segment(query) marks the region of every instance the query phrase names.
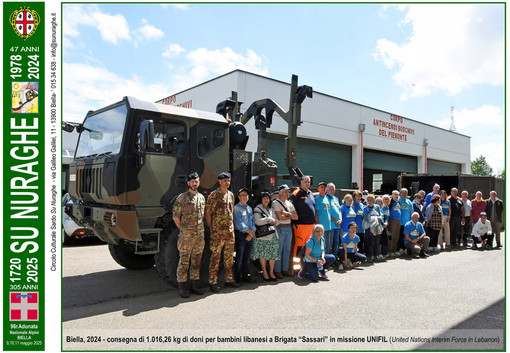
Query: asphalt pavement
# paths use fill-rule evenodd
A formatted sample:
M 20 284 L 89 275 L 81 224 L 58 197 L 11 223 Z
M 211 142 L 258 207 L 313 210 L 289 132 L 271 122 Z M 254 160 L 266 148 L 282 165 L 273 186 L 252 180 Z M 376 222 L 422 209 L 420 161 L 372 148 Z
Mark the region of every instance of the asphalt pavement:
M 187 300 L 179 297 L 175 288 L 163 282 L 155 270 L 129 271 L 116 264 L 110 256 L 107 246 L 89 242 L 63 248 L 62 310 L 63 350 L 321 350 L 505 350 L 505 248 L 486 250 L 457 249 L 433 255 L 426 259 L 396 258 L 345 271 L 328 271 L 329 280 L 312 283 L 308 279 L 286 278 L 275 283 L 267 283 L 257 276 L 257 283 L 243 285 L 238 289 L 222 288 L 219 293 L 206 292 L 203 296 L 192 295 Z

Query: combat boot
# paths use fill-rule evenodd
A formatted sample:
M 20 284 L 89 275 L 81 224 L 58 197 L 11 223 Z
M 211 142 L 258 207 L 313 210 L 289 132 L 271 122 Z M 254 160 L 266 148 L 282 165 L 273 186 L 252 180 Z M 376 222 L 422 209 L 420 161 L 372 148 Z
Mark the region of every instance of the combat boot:
M 186 282 L 179 282 L 178 285 L 178 294 L 183 298 L 187 298 L 190 296 L 190 292 L 189 291 L 186 287 Z
M 199 284 L 199 280 L 194 280 L 192 281 L 191 292 L 192 292 L 198 295 L 200 295 L 204 294 L 204 291 L 200 288 Z

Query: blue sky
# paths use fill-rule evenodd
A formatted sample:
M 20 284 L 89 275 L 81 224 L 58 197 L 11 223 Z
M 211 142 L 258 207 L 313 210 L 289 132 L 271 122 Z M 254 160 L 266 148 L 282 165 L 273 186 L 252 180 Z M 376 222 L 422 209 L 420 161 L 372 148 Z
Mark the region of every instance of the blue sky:
M 87 112 L 115 102 L 127 95 L 154 101 L 238 68 L 287 82 L 292 74 L 298 74 L 300 83 L 310 85 L 317 91 L 448 129 L 453 104 L 457 132 L 471 136 L 471 159 L 483 154 L 496 173 L 504 169 L 505 54 L 504 5 L 472 4 L 422 4 L 400 5 L 364 4 L 202 4 L 173 5 L 151 4 L 65 4 L 63 8 L 63 68 L 64 120 L 81 121 Z

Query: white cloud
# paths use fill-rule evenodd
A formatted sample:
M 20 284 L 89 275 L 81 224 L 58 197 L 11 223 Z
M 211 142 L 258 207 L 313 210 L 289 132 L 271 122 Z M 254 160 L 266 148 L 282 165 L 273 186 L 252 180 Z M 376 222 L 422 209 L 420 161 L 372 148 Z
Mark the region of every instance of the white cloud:
M 138 30 L 138 31 L 142 37 L 142 40 L 156 40 L 160 39 L 164 37 L 164 32 L 160 29 L 159 29 L 152 25 L 150 25 L 146 19 L 142 19 L 142 25 Z
M 182 52 L 186 52 L 186 50 L 178 44 L 174 44 L 170 43 L 162 54 L 163 57 L 174 58 L 179 56 Z
M 504 129 L 504 109 L 505 108 L 487 104 L 473 110 L 466 109 L 462 109 L 458 111 L 454 111 L 454 122 L 456 129 L 460 132 L 474 127 L 475 129 L 483 125 L 484 127 L 489 126 L 493 129 L 500 130 Z M 451 116 L 438 122 L 437 125 L 443 128 L 449 128 L 451 123 Z
M 211 50 L 204 48 L 200 48 L 190 52 L 185 56 L 189 63 L 180 69 L 183 73 L 177 74 L 174 78 L 177 86 L 177 90 L 184 89 L 204 81 L 212 76 L 220 75 L 236 69 L 240 69 L 264 75 L 268 75 L 268 69 L 262 65 L 262 58 L 253 51 L 248 49 L 245 55 L 234 52 L 232 49 L 227 47 L 222 49 Z
M 504 136 L 504 107 L 497 107 L 493 105 L 484 105 L 474 110 L 462 109 L 458 111 L 454 111 L 454 119 L 457 132 L 466 135 L 471 136 L 471 160 L 473 160 L 481 155 L 485 156 L 494 173 L 500 172 L 504 167 L 504 155 L 505 151 Z M 444 128 L 450 128 L 451 119 L 449 117 L 437 122 L 437 126 Z
M 401 99 L 430 95 L 438 91 L 454 94 L 472 86 L 480 84 L 500 85 L 504 84 L 504 5 L 480 4 L 476 5 L 460 4 L 439 5 L 435 4 L 418 4 L 397 8 L 407 11 L 404 19 L 398 24 L 406 28 L 412 28 L 412 32 L 405 43 L 396 43 L 387 39 L 379 39 L 373 55 L 375 59 L 380 61 L 390 69 L 397 68 L 394 78 L 396 83 L 404 89 Z
M 486 161 L 493 170 L 493 174 L 500 174 L 505 167 L 504 156 L 505 146 L 503 142 L 484 141 L 484 143 L 478 145 L 472 149 L 472 153 L 471 158 L 473 160 L 482 155 L 482 156 L 486 157 Z
M 160 92 L 169 92 L 170 88 L 164 84 L 145 82 L 135 75 L 128 78 L 120 76 L 103 67 L 97 67 L 86 64 L 78 63 L 64 63 L 63 68 L 63 87 L 64 103 L 63 108 L 64 116 L 63 120 L 68 121 L 82 121 L 88 111 L 100 108 L 121 100 L 125 96 L 132 96 L 142 100 L 155 101 L 155 98 L 161 96 Z
M 113 16 L 108 14 L 102 13 L 98 11 L 91 14 L 96 21 L 96 25 L 103 39 L 104 40 L 112 43 L 117 44 L 120 39 L 130 40 L 129 27 L 126 19 L 122 15 L 118 14 Z
M 101 12 L 96 6 L 86 6 L 70 4 L 68 5 L 64 5 L 63 24 L 63 32 L 64 36 L 68 36 L 75 37 L 80 35 L 79 28 L 81 26 L 95 27 L 99 32 L 103 40 L 115 44 L 117 44 L 119 40 L 130 40 L 131 38 L 128 24 L 126 19 L 121 14 L 113 15 Z

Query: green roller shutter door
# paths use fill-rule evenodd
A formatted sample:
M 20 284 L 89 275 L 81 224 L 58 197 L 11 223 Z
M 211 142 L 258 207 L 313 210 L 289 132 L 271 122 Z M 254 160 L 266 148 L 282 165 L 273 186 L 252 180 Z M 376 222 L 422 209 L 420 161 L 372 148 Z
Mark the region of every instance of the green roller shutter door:
M 409 156 L 386 152 L 376 151 L 377 150 L 364 149 L 363 158 L 364 164 L 364 168 L 368 169 L 381 170 L 403 172 L 408 172 L 417 173 L 417 157 Z
M 461 164 L 447 162 L 436 160 L 431 159 L 427 159 L 427 173 L 436 174 L 444 174 L 457 173 L 462 171 L 461 168 Z
M 336 188 L 351 188 L 352 152 L 352 147 L 344 145 L 302 138 L 298 138 L 297 157 L 297 165 L 305 175 L 313 175 L 314 184 L 312 187 L 316 186 L 318 182 L 322 181 L 335 183 Z M 285 164 L 285 145 L 284 140 L 286 136 L 273 134 L 268 134 L 268 157 L 276 161 L 278 165 L 278 174 L 289 174 Z

